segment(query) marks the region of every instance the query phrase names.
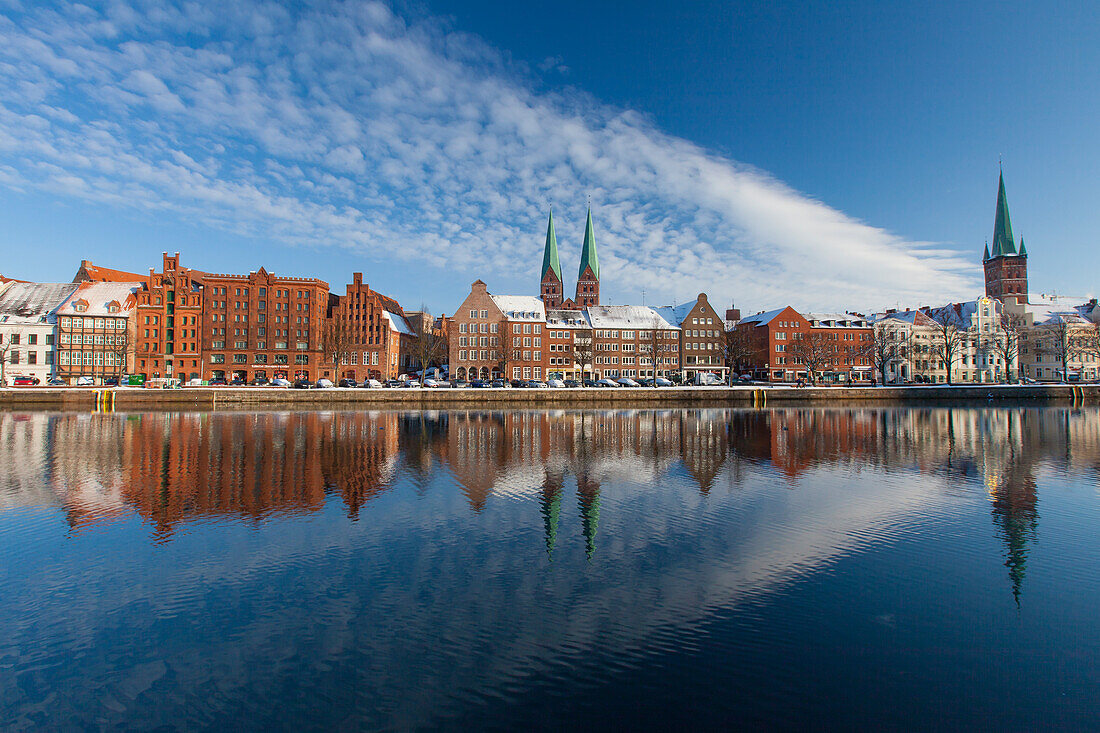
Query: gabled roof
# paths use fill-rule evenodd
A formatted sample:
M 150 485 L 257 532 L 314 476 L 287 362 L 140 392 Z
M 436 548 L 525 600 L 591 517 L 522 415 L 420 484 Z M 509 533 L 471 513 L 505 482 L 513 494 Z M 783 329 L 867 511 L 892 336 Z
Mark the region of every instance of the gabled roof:
M 696 300 L 676 306 L 663 306 L 655 309 L 665 320 L 676 325 L 682 325 L 690 312 L 697 304 Z
M 132 310 L 136 303 L 135 293 L 143 287 L 143 282 L 84 282 L 79 285 L 75 293 L 56 311 L 60 314 L 67 315 L 89 315 L 96 316 L 119 315 L 119 313 L 111 313 L 108 306 L 113 301 L 117 301 L 121 306 L 121 312 Z M 87 301 L 87 310 L 79 312 L 73 307 L 76 302 Z
M 655 329 L 662 330 L 679 329 L 679 325 L 671 323 L 664 318 L 653 308 L 646 306 L 616 305 L 598 306 L 588 306 L 587 312 L 592 328 L 599 329 Z
M 548 270 L 552 270 L 555 274 L 559 281 L 562 281 L 562 276 L 555 229 L 551 210 L 549 216 L 544 251 L 544 257 L 540 277 L 545 276 Z
M 489 295 L 495 304 L 509 320 L 544 321 L 546 312 L 544 303 L 540 298 L 533 296 L 499 295 Z
M 46 323 L 48 319 L 77 289 L 78 285 L 70 283 L 35 283 L 11 281 L 0 295 L 0 321 L 7 323 Z
M 590 267 L 596 279 L 600 278 L 599 266 L 590 207 L 588 212 L 580 262 L 578 273 L 578 278 L 582 277 L 586 267 Z
M 99 282 L 141 282 L 145 281 L 145 276 L 138 274 L 95 265 L 90 260 L 83 260 L 74 282 L 88 281 Z
M 767 325 L 772 320 L 786 310 L 789 306 L 786 307 L 749 316 L 745 317 L 740 320 L 738 325 L 748 323 L 757 326 Z
M 1017 254 L 1013 236 L 1003 177 L 1003 172 L 999 177 L 999 185 L 993 242 L 992 257 Z
M 932 319 L 926 314 L 918 310 L 908 310 L 889 313 L 875 314 L 868 320 L 873 323 L 878 323 L 891 320 L 902 322 L 918 326 L 926 326 L 934 324 Z
M 409 325 L 405 318 L 402 316 L 384 309 L 383 314 L 388 322 L 390 330 L 406 335 L 415 336 L 416 334 Z

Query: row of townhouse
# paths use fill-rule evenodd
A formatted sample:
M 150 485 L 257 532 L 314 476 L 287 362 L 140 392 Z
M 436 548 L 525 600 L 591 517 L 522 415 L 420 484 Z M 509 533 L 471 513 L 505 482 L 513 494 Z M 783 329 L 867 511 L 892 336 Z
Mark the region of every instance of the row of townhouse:
M 725 380 L 723 322 L 702 293 L 694 302 L 677 308 L 628 305 L 591 305 L 581 308 L 548 308 L 542 297 L 492 294 L 481 279 L 472 284 L 470 293 L 448 321 L 450 374 L 458 379 L 578 379 L 668 377 L 691 380 L 697 372 L 706 372 Z
M 724 320 L 713 310 L 705 294 L 700 294 L 695 301 L 678 306 L 601 305 L 600 300 L 600 268 L 591 211 L 587 217 L 574 297 L 566 298 L 552 212 L 548 219 L 538 296 L 492 294 L 483 280 L 475 280 L 467 297 L 446 323 L 450 375 L 458 379 L 578 379 L 668 377 L 691 380 L 703 372 L 724 380 L 728 372 L 724 356 L 725 334 Z
M 397 301 L 372 290 L 357 272 L 343 295 L 331 293 L 328 283 L 318 279 L 278 276 L 262 268 L 246 275 L 209 273 L 181 266 L 179 253 L 163 254 L 161 268 L 144 275 L 106 268 L 83 260 L 72 283 L 29 283 L 0 278 L 0 360 L 8 384 L 14 376 L 31 376 L 43 382 L 56 377 L 68 383 L 100 382 L 133 374 L 136 381 L 167 380 L 171 381 L 339 377 L 389 379 L 416 368 L 415 347 L 417 335 Z
M 774 382 L 795 382 L 801 380 L 814 383 L 867 384 L 874 377 L 870 351 L 873 335 L 871 323 L 864 317 L 857 314 L 828 314 L 800 313 L 790 306 L 782 308 L 745 317 L 736 322 L 734 330 L 743 346 L 736 355 L 734 365 L 739 373 L 748 374 L 758 380 Z

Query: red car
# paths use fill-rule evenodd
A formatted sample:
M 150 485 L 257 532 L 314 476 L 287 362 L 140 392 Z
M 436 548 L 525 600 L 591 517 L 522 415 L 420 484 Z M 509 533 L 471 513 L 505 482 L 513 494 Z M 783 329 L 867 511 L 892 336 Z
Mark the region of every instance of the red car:
M 38 378 L 27 376 L 17 376 L 13 378 L 13 386 L 33 386 L 37 385 L 41 382 Z

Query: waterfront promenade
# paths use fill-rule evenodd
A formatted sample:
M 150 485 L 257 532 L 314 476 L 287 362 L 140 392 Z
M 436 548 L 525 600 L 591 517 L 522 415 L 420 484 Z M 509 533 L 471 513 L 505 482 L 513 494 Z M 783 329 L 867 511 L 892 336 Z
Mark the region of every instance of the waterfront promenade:
M 435 408 L 494 408 L 500 406 L 588 407 L 612 405 L 626 407 L 665 406 L 735 406 L 758 407 L 782 404 L 837 404 L 870 402 L 905 405 L 964 403 L 1027 403 L 1073 405 L 1100 404 L 1100 384 L 985 385 L 854 387 L 817 387 L 765 386 L 649 388 L 511 389 L 321 389 L 300 390 L 256 387 L 201 387 L 165 390 L 134 388 L 0 388 L 0 409 L 99 410 L 182 409 L 213 409 L 236 406 L 282 409 L 294 407 L 343 409 L 361 407 Z

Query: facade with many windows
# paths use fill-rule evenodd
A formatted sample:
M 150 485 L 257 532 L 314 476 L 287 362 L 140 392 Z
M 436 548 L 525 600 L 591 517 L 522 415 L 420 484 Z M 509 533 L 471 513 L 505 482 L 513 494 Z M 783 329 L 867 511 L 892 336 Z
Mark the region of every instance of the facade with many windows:
M 11 384 L 16 377 L 30 377 L 44 384 L 56 374 L 57 360 L 56 342 L 57 310 L 77 289 L 78 285 L 65 283 L 34 283 L 10 281 L 0 284 L 0 375 L 4 384 Z
M 200 332 L 200 347 L 205 356 L 202 379 L 248 380 L 258 377 L 314 380 L 333 375 L 334 367 L 325 363 L 322 340 L 329 290 L 328 284 L 318 279 L 276 276 L 262 268 L 247 275 L 209 274 L 203 275 L 203 302 Z
M 352 283 L 347 284 L 343 295 L 330 294 L 325 331 L 323 335 L 325 358 L 333 364 L 340 363 L 335 373 L 338 378 L 349 378 L 360 382 L 368 378 L 381 380 L 392 379 L 412 370 L 416 361 L 414 351 L 416 335 L 406 318 L 406 314 L 396 300 L 372 290 L 368 284 L 363 282 L 362 273 L 353 273 Z
M 145 285 L 141 282 L 82 282 L 57 311 L 57 376 L 73 385 L 83 377 L 91 378 L 94 384 L 100 384 L 109 379 L 119 379 L 132 372 L 135 362 L 136 325 L 133 317 L 137 301 L 136 295 Z

